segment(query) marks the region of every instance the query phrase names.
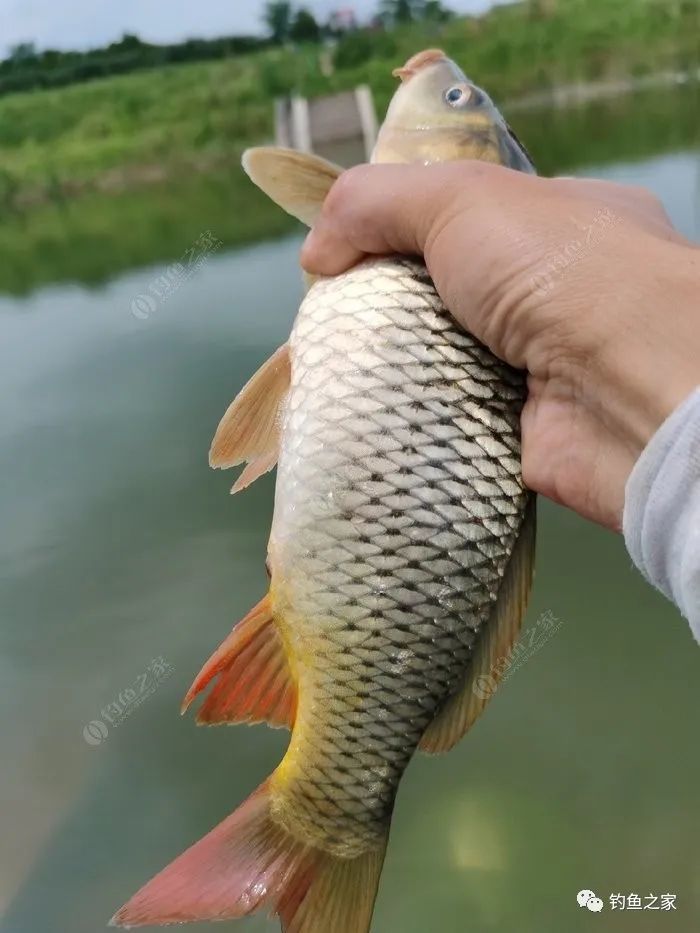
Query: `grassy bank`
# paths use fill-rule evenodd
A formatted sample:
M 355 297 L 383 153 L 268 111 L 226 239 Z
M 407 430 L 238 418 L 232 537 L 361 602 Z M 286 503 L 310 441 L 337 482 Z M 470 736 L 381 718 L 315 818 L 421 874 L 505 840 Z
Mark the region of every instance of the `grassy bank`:
M 388 34 L 354 33 L 342 41 L 335 52 L 335 72 L 326 78 L 321 73 L 319 48 L 273 49 L 214 62 L 176 65 L 55 89 L 12 94 L 0 99 L 0 289 L 16 291 L 59 278 L 98 279 L 120 269 L 179 255 L 206 228 L 230 246 L 280 232 L 289 224 L 250 187 L 237 166 L 244 146 L 272 138 L 272 99 L 293 89 L 307 95 L 330 92 L 366 82 L 373 86 L 380 114 L 395 87 L 390 70 L 422 46 L 440 44 L 500 102 L 563 84 L 694 67 L 700 62 L 700 3 L 696 0 L 545 0 L 495 9 L 485 17 L 461 19 L 431 28 L 411 26 Z M 628 133 L 634 152 L 665 145 L 659 135 L 668 135 L 668 93 L 665 104 L 653 104 L 654 95 L 643 105 L 660 111 L 646 115 L 616 111 L 614 105 L 581 108 L 579 118 L 559 129 L 555 118 L 544 133 L 539 118 L 517 113 L 513 122 L 545 172 L 571 169 L 595 149 L 603 158 L 607 137 Z M 694 139 L 693 107 L 679 107 L 673 135 Z

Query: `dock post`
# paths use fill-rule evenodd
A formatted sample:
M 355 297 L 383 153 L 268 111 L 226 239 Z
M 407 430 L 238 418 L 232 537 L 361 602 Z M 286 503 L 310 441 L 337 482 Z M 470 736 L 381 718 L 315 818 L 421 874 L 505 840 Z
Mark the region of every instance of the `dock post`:
M 310 125 L 309 104 L 307 98 L 296 96 L 291 97 L 291 124 L 292 142 L 294 148 L 303 152 L 311 152 L 312 148 L 311 129 Z
M 285 97 L 275 99 L 274 107 L 275 127 L 275 142 L 277 146 L 285 148 L 291 148 L 292 142 L 290 131 L 290 111 L 289 98 Z
M 376 142 L 378 131 L 378 125 L 372 92 L 368 85 L 361 85 L 356 87 L 355 92 L 355 96 L 357 109 L 360 119 L 367 161 L 369 161 Z

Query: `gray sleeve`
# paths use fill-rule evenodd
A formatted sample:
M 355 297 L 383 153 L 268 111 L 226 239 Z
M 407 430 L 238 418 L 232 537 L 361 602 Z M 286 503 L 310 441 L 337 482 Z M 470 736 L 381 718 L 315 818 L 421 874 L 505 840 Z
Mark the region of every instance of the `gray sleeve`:
M 700 642 L 700 387 L 675 410 L 656 432 L 636 463 L 626 485 L 623 526 L 626 545 L 635 564 L 647 580 L 674 602 L 689 622 L 696 639 Z

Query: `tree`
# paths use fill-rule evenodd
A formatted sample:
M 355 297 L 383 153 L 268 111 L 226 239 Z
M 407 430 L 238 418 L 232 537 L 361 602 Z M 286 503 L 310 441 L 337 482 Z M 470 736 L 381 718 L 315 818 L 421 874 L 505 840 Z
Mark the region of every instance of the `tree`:
M 127 33 L 123 33 L 121 39 L 110 44 L 106 47 L 107 52 L 115 53 L 134 52 L 140 53 L 147 45 L 147 43 L 143 43 L 137 35 Z M 99 56 L 101 50 L 95 50 Z M 87 53 L 88 57 L 93 53 L 89 52 Z
M 264 22 L 266 24 L 273 42 L 280 44 L 284 42 L 289 38 L 292 24 L 292 4 L 286 0 L 270 0 L 266 4 L 263 15 Z
M 422 16 L 425 20 L 433 22 L 445 22 L 453 18 L 454 12 L 450 9 L 446 7 L 438 0 L 426 0 L 422 12 Z
M 393 25 L 398 25 L 413 21 L 420 18 L 425 4 L 425 0 L 382 0 L 380 7 L 380 12 L 385 21 Z
M 34 42 L 21 42 L 11 48 L 9 57 L 12 62 L 24 62 L 36 58 L 36 48 Z
M 321 33 L 320 26 L 311 12 L 307 9 L 302 7 L 297 12 L 294 18 L 289 31 L 290 38 L 297 42 L 315 42 L 319 41 Z
M 121 39 L 118 43 L 115 43 L 116 47 L 126 50 L 140 50 L 144 44 L 136 34 L 124 33 Z

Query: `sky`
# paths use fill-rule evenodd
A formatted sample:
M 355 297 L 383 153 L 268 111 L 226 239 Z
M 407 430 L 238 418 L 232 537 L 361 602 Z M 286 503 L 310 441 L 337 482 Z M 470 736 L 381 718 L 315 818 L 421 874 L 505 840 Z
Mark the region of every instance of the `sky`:
M 260 32 L 264 0 L 0 0 L 0 56 L 6 55 L 10 48 L 20 42 L 33 41 L 38 48 L 82 49 L 104 45 L 118 38 L 125 32 L 135 33 L 145 40 L 165 43 L 176 42 L 189 37 L 201 37 Z M 338 7 L 353 7 L 359 17 L 366 17 L 377 8 L 378 0 L 302 0 L 315 14 L 324 17 Z M 488 0 L 444 0 L 446 5 L 459 12 L 479 12 L 490 5 Z

